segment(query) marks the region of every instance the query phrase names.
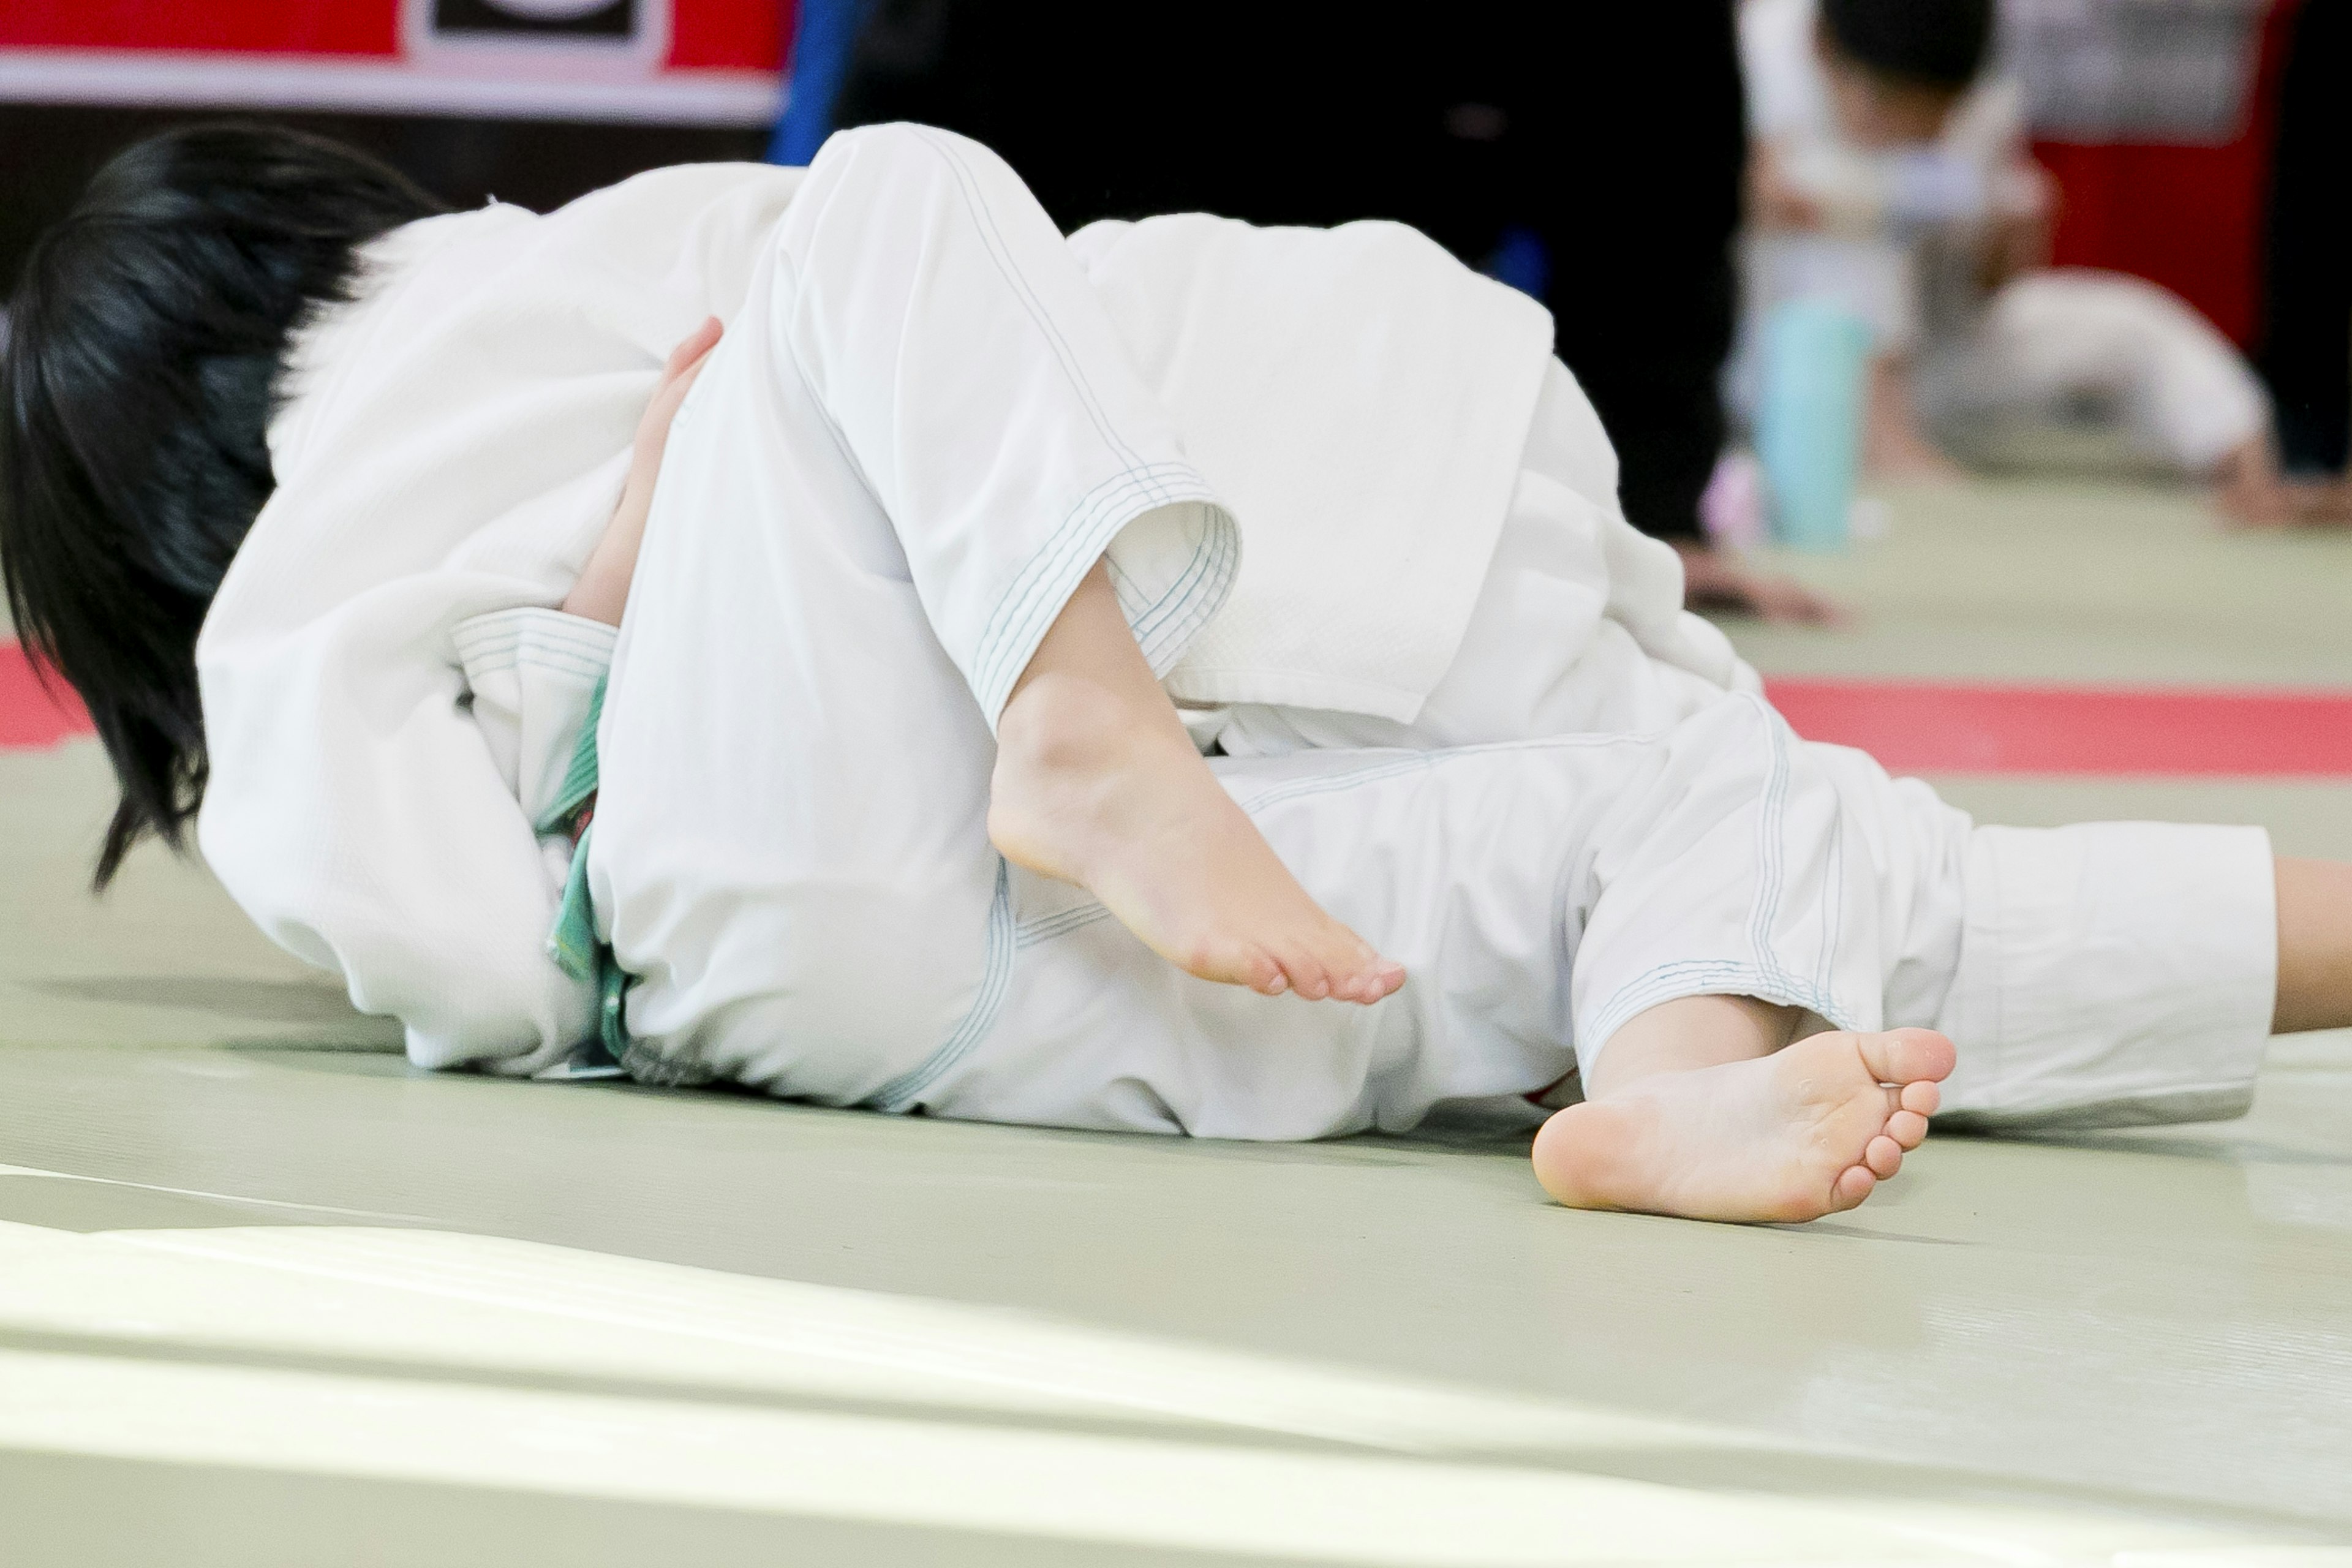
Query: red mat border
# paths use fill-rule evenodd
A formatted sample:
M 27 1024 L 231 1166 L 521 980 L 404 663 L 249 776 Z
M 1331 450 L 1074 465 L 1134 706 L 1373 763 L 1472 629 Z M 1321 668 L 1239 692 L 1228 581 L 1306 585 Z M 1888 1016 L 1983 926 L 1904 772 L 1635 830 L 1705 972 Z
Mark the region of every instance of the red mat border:
M 46 748 L 92 730 L 88 714 L 70 689 L 54 677 L 46 686 L 21 645 L 13 639 L 0 638 L 0 750 Z
M 1768 694 L 1801 736 L 1865 750 L 1896 773 L 2179 777 L 2352 777 L 2352 691 L 2154 688 L 1784 678 L 1767 682 Z M 87 712 L 62 682 L 44 686 L 20 644 L 0 639 L 0 750 L 43 749 L 90 731 Z
M 2352 690 L 2152 688 L 1958 682 L 1784 679 L 1767 681 L 1768 694 L 1799 735 L 1865 750 L 1894 773 L 2176 777 L 2352 777 Z

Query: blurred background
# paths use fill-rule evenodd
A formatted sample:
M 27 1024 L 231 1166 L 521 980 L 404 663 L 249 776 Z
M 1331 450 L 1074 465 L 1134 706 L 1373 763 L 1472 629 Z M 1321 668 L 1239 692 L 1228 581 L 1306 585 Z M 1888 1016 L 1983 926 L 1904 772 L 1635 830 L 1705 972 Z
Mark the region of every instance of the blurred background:
M 761 157 L 782 98 L 781 69 L 791 10 L 740 0 L 13 0 L 0 14 L 0 137 L 7 171 L 0 196 L 0 270 L 11 279 L 34 234 L 66 210 L 81 184 L 115 148 L 160 125 L 210 112 L 268 113 L 375 150 L 454 204 L 475 205 L 490 196 L 544 208 L 645 168 L 680 161 Z
M 783 67 L 802 21 L 790 0 L 14 0 L 0 15 L 0 135 L 8 171 L 0 213 L 0 272 L 10 277 L 32 233 L 62 212 L 83 178 L 118 144 L 193 110 L 262 111 L 318 125 L 383 153 L 447 199 L 551 205 L 641 169 L 688 159 L 762 157 L 785 98 Z M 2053 260 L 2130 271 L 2177 290 L 2238 343 L 2252 346 L 2263 321 L 2267 205 L 2281 79 L 2303 0 L 2009 0 L 2010 51 L 2025 87 L 2032 149 L 2061 189 Z M 1270 0 L 1234 12 L 1213 47 L 1242 57 L 1213 105 L 1189 91 L 1183 132 L 1200 158 L 1234 138 L 1305 132 L 1327 156 L 1370 152 L 1372 138 L 1289 124 L 1304 113 L 1246 101 L 1244 78 L 1312 100 L 1350 99 L 1369 121 L 1399 88 L 1428 99 L 1426 24 L 1347 8 Z M 957 5 L 934 0 L 814 0 L 824 96 L 838 95 L 856 13 L 876 13 L 859 94 L 887 113 L 891 89 L 944 55 Z M 991 20 L 1024 11 L 1053 63 L 1080 68 L 1111 39 L 1118 6 L 999 4 L 967 8 Z M 1510 126 L 1471 104 L 1439 105 L 1422 132 L 1480 144 L 1509 137 Z M 1067 130 L 1071 158 L 1095 161 L 1081 104 L 1019 110 Z M 1338 218 L 1402 205 L 1353 189 L 1362 212 L 1332 195 L 1301 195 Z M 1682 55 L 1694 70 L 1683 108 L 1723 113 L 1699 101 L 1705 62 Z M 1133 208 L 1107 176 L 1106 205 Z M 1138 111 L 1170 117 L 1175 105 L 1137 103 Z M 1067 190 L 1086 174 L 1044 181 Z M 1203 109 L 1227 125 L 1200 126 Z
M 1076 0 L 15 0 L 0 16 L 0 279 L 110 151 L 156 125 L 202 113 L 269 113 L 364 144 L 456 205 L 496 198 L 543 209 L 645 168 L 703 158 L 805 162 L 835 126 L 908 118 L 966 131 L 1003 152 L 1063 224 L 1197 207 L 1265 223 L 1399 217 L 1554 308 L 1560 353 L 1591 395 L 1620 452 L 1628 516 L 1684 549 L 1695 603 L 1788 621 L 1833 620 L 1851 605 L 1748 562 L 1747 549 L 1791 529 L 1829 545 L 1885 521 L 1854 486 L 2024 468 L 2133 470 L 2210 484 L 2238 522 L 2326 521 L 2352 514 L 2341 479 L 2352 415 L 2352 228 L 2337 199 L 2352 137 L 2342 85 L 2352 53 L 2343 0 L 1992 0 L 1911 7 L 1784 0 L 1554 7 L 1486 0 L 1373 14 L 1314 0 L 1206 0 L 1173 14 Z M 1859 349 L 1859 384 L 1840 389 L 1838 329 Z M 1997 24 L 1969 49 L 1971 10 Z M 1755 444 L 1762 468 L 1720 458 Z M 1794 302 L 1835 307 L 1780 323 Z

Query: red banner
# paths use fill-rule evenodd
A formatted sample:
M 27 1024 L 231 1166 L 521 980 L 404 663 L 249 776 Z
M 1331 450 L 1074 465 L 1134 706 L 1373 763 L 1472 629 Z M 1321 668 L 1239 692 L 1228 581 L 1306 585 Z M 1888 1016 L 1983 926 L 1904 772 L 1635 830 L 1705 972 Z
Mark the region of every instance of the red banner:
M 0 8 L 0 100 L 200 105 L 745 125 L 771 122 L 781 106 L 781 66 L 791 0 L 8 0 Z

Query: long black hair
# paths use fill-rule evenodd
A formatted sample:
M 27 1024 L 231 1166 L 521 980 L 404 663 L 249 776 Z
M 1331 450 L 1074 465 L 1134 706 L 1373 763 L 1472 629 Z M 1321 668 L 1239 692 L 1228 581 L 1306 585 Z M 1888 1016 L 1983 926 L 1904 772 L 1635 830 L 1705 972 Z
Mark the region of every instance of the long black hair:
M 36 243 L 8 308 L 0 382 L 0 570 L 20 637 L 81 695 L 110 761 L 121 793 L 95 870 L 101 889 L 139 838 L 151 831 L 179 849 L 208 773 L 194 648 L 204 616 L 234 554 L 275 485 L 266 442 L 289 339 L 320 306 L 349 297 L 358 246 L 441 205 L 387 165 L 325 139 L 261 124 L 227 122 L 179 128 L 131 145 L 99 172 L 72 212 Z

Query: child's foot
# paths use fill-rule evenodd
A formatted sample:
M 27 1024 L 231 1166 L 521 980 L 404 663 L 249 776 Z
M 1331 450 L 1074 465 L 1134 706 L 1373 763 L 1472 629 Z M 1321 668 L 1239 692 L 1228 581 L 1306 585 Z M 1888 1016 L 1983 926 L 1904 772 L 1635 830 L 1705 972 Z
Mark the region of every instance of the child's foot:
M 1193 974 L 1275 994 L 1287 990 L 1310 1000 L 1378 1001 L 1402 985 L 1404 972 L 1319 908 L 1281 863 L 1251 821 L 1218 784 L 1180 726 L 1136 713 L 1100 686 L 1066 675 L 1047 674 L 1030 680 L 1002 712 L 989 820 L 990 838 L 1009 861 L 1085 888 L 1156 952 Z
M 1856 1206 L 1922 1142 L 1940 1099 L 1937 1085 L 1954 1067 L 1954 1047 L 1944 1036 L 1922 1028 L 1872 1034 L 1832 1033 L 1809 1037 L 1767 1057 L 1689 1070 L 1654 1073 L 1552 1117 L 1541 1129 L 1533 1152 L 1537 1174 L 1552 1197 L 1569 1206 L 1643 1211 L 1696 1218 L 1748 1222 L 1803 1221 Z

